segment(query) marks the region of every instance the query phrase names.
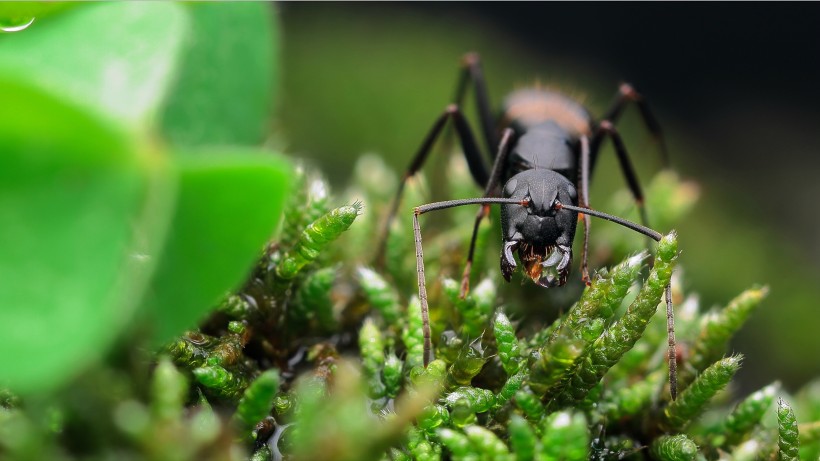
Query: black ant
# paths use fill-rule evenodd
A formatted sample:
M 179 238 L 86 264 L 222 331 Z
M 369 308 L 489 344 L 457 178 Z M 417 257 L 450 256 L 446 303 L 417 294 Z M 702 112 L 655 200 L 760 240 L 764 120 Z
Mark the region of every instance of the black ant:
M 615 222 L 658 241 L 663 236 L 648 227 L 642 191 L 623 142 L 614 125 L 628 103 L 635 102 L 645 124 L 660 146 L 664 164 L 668 163 L 660 127 L 642 96 L 627 84 L 621 84 L 612 106 L 597 123 L 587 109 L 566 95 L 542 88 L 527 88 L 514 91 L 505 99 L 500 121 L 492 115 L 479 56 L 469 52 L 462 59 L 462 71 L 456 91 L 456 102 L 448 106 L 434 123 L 402 178 L 385 227 L 384 234 L 395 215 L 407 180 L 421 168 L 447 121 L 452 118 L 472 177 L 484 191 L 483 197 L 430 203 L 415 208 L 413 221 L 417 263 L 419 292 L 424 328 L 424 366 L 430 361 L 431 345 L 421 237 L 418 216 L 431 211 L 480 203 L 461 284 L 461 297 L 467 294 L 478 227 L 492 204 L 500 204 L 503 238 L 500 265 L 502 274 L 508 282 L 517 265 L 513 253 L 517 251 L 525 273 L 535 283 L 544 287 L 562 286 L 566 283 L 572 258 L 572 246 L 579 214 L 583 218 L 584 228 L 581 268 L 583 282 L 590 284 L 587 264 L 590 215 Z M 642 225 L 591 209 L 589 203 L 589 181 L 604 137 L 611 138 L 623 174 L 640 212 Z M 489 150 L 498 145 L 497 154 L 489 157 L 493 168 L 488 172 L 473 134 L 460 108 L 469 83 L 473 84 L 483 136 Z M 676 361 L 671 292 L 668 284 L 665 290 L 667 309 L 671 398 L 676 398 Z M 384 258 L 384 236 L 377 257 Z

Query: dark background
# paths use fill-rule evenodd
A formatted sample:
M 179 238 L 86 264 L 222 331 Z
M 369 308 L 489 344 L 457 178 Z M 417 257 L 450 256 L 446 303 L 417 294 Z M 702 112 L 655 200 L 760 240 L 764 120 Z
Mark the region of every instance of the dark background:
M 494 103 L 512 88 L 537 80 L 554 84 L 572 94 L 585 93 L 584 101 L 596 115 L 605 110 L 620 81 L 631 81 L 650 101 L 668 137 L 673 164 L 683 177 L 697 181 L 703 190 L 699 206 L 679 228 L 686 288 L 700 293 L 702 309 L 724 303 L 753 283 L 769 283 L 772 293 L 736 342 L 733 350 L 748 356 L 740 378 L 744 392 L 781 378 L 790 390 L 820 374 L 820 246 L 818 242 L 820 183 L 820 44 L 819 4 L 539 3 L 371 4 L 281 3 L 280 8 L 284 34 L 284 99 L 279 120 L 290 151 L 312 158 L 339 188 L 344 183 L 356 157 L 367 151 L 380 154 L 396 169 L 404 168 L 433 119 L 451 99 L 460 55 L 467 51 L 480 51 Z M 643 179 L 658 169 L 657 153 L 632 110 L 619 125 Z M 602 162 L 593 190 L 593 198 L 623 185 Z

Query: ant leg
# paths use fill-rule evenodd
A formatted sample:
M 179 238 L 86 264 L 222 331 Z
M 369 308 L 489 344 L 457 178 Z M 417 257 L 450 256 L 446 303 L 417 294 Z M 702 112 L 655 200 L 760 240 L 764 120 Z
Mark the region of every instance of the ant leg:
M 492 149 L 499 144 L 496 128 L 497 123 L 492 113 L 491 107 L 482 68 L 479 53 L 471 52 L 465 54 L 461 60 L 461 74 L 458 81 L 454 102 L 461 108 L 467 89 L 468 83 L 472 82 L 474 88 L 477 105 L 478 114 L 480 119 L 482 131 L 488 149 L 492 155 Z
M 498 148 L 498 153 L 494 162 L 491 175 L 486 187 L 483 197 L 492 197 L 498 195 L 497 188 L 500 184 L 502 172 L 507 159 L 513 133 L 512 128 L 506 128 L 503 133 Z M 489 205 L 483 205 L 479 210 L 476 217 L 467 259 L 462 276 L 460 291 L 460 297 L 464 300 L 469 290 L 469 281 L 474 255 L 478 231 L 480 223 L 489 213 Z
M 585 208 L 590 208 L 589 197 L 590 156 L 591 158 L 589 139 L 585 136 L 581 136 L 580 141 L 581 147 L 579 179 L 580 187 L 580 205 Z M 588 286 L 591 284 L 588 270 L 588 248 L 591 222 L 590 217 L 587 213 L 582 213 L 584 228 L 584 234 L 582 250 L 581 266 L 582 280 Z
M 462 275 L 460 290 L 459 295 L 461 299 L 465 298 L 469 291 L 470 277 L 479 227 L 482 220 L 488 215 L 490 210 L 488 205 L 483 205 L 479 210 L 476 216 L 471 239 L 468 255 Z
M 650 239 L 659 241 L 662 235 L 648 228 L 648 220 L 645 207 L 643 194 L 635 172 L 632 166 L 625 146 L 620 136 L 611 121 L 603 120 L 598 126 L 598 130 L 594 135 L 596 139 L 602 139 L 603 135 L 607 135 L 612 139 L 621 168 L 638 207 L 644 229 L 639 229 L 631 226 L 622 219 L 602 216 L 598 213 L 590 210 L 577 209 L 580 213 L 584 213 L 585 229 L 582 263 L 582 270 L 587 278 L 586 267 L 586 258 L 589 223 L 589 214 L 596 215 L 629 227 L 645 235 Z M 671 399 L 675 400 L 677 396 L 677 363 L 674 315 L 670 282 L 665 288 L 664 292 L 666 304 L 669 378 Z M 585 137 L 581 137 L 581 144 L 581 203 L 582 207 L 589 208 L 587 200 L 588 195 L 589 151 L 584 148 L 587 141 Z M 600 141 L 593 148 L 597 150 L 600 146 Z M 584 279 L 588 283 L 588 278 Z
M 517 204 L 526 207 L 529 201 L 509 198 L 487 197 L 473 199 L 460 199 L 442 202 L 436 202 L 415 207 L 413 211 L 413 225 L 419 294 L 424 342 L 423 347 L 423 363 L 426 368 L 430 360 L 432 349 L 429 321 L 429 310 L 426 287 L 422 240 L 418 216 L 427 212 L 441 210 L 460 206 L 478 204 L 486 205 L 493 204 Z
M 449 105 L 437 119 L 424 139 L 421 145 L 401 179 L 400 183 L 382 230 L 375 260 L 376 265 L 382 267 L 384 263 L 387 236 L 390 226 L 396 215 L 405 186 L 408 180 L 420 170 L 428 157 L 436 140 L 449 119 L 453 119 L 470 172 L 473 178 L 480 186 L 484 186 L 489 180 L 489 176 L 472 132 L 465 118 L 457 105 Z
M 664 168 L 669 166 L 669 157 L 661 127 L 643 96 L 639 93 L 629 83 L 622 83 L 619 87 L 618 92 L 610 108 L 600 120 L 607 120 L 614 124 L 618 121 L 623 111 L 628 103 L 632 102 L 636 103 L 644 123 L 659 146 Z M 600 136 L 596 136 L 593 140 L 593 152 L 597 151 L 597 146 L 602 140 Z
M 612 140 L 619 163 L 629 188 L 633 196 L 639 211 L 642 224 L 648 227 L 648 219 L 645 206 L 644 196 L 636 174 L 632 165 L 626 148 L 621 137 L 611 121 L 604 120 L 599 123 L 598 128 L 594 136 L 599 139 L 603 139 L 603 135 L 607 135 Z M 597 151 L 593 151 L 593 156 L 597 155 Z M 593 147 L 600 148 L 600 143 Z

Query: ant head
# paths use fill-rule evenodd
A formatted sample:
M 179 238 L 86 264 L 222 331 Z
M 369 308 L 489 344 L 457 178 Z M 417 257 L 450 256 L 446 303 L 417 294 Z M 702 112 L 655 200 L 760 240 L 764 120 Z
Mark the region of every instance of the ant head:
M 559 207 L 556 203 L 577 204 L 577 193 L 572 183 L 565 177 L 554 171 L 546 169 L 532 169 L 516 174 L 504 185 L 503 196 L 528 201 L 528 205 L 510 204 L 502 204 L 501 213 L 504 246 L 501 255 L 501 265 L 502 273 L 508 282 L 516 266 L 512 251 L 517 250 L 524 271 L 536 284 L 546 287 L 560 286 L 566 283 L 572 256 L 571 247 L 575 232 L 578 216 L 578 212 Z

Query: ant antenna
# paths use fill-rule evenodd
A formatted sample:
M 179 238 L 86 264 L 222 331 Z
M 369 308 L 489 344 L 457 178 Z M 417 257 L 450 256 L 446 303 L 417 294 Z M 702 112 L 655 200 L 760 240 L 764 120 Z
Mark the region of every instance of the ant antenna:
M 504 198 L 483 197 L 485 198 L 463 199 L 431 203 L 414 208 L 413 223 L 414 238 L 415 244 L 417 268 L 419 296 L 423 326 L 423 364 L 425 369 L 429 363 L 432 348 L 430 334 L 427 294 L 424 272 L 424 266 L 422 245 L 422 241 L 418 216 L 427 212 L 474 204 L 519 204 L 526 207 L 529 203 L 528 200 Z
M 580 207 L 564 204 L 558 201 L 555 201 L 554 206 L 555 209 L 559 209 L 563 208 L 601 218 L 618 224 L 647 236 L 657 241 L 661 240 L 663 235 L 656 231 L 644 226 L 619 217 L 585 207 Z

